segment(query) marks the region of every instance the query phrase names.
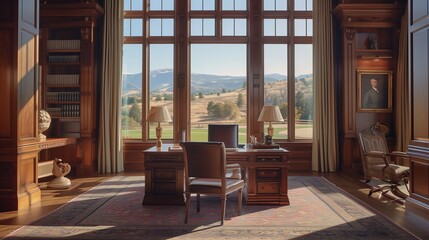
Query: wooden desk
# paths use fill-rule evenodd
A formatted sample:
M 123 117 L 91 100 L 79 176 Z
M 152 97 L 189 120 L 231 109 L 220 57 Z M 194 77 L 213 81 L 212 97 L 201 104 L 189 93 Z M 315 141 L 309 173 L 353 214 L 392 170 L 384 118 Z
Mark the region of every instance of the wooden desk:
M 287 193 L 288 179 L 288 151 L 284 149 L 252 149 L 244 148 L 237 151 L 227 152 L 227 163 L 238 163 L 244 171 L 244 175 L 247 186 L 247 200 L 247 204 L 268 204 L 289 205 L 289 201 Z M 161 150 L 154 147 L 148 149 L 144 151 L 145 182 L 145 194 L 142 205 L 184 205 L 184 165 L 182 151 L 169 151 L 168 149 L 173 144 L 163 144 Z

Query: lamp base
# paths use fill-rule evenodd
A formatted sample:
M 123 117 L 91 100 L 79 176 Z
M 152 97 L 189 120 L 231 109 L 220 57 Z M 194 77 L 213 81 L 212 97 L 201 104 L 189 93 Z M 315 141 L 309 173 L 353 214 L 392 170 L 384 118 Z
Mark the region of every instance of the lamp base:
M 162 146 L 162 142 L 161 138 L 162 134 L 162 127 L 160 126 L 160 122 L 158 122 L 158 127 L 156 129 L 157 145 L 156 143 L 157 148 L 161 148 Z
M 267 129 L 267 135 L 272 136 L 273 136 L 274 132 L 274 127 L 273 129 L 272 124 L 273 123 L 269 122 L 269 125 Z
M 160 139 L 158 139 L 156 143 L 156 147 L 158 148 L 162 148 L 162 140 Z

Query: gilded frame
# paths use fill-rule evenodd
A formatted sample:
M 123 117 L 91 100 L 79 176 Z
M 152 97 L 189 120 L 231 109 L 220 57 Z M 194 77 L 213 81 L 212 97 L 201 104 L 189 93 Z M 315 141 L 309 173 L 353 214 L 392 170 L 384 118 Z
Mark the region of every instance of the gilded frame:
M 392 71 L 388 70 L 357 70 L 357 108 L 358 112 L 392 112 Z M 376 86 L 374 89 L 372 85 Z

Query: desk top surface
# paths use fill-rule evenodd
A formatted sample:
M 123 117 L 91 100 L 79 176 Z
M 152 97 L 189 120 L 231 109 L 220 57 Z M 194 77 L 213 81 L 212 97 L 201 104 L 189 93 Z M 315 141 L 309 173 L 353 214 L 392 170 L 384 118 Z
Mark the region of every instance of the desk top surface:
M 248 153 L 252 152 L 259 153 L 257 152 L 276 153 L 288 153 L 289 151 L 283 148 L 275 149 L 254 149 L 250 148 L 247 144 L 242 148 L 232 149 L 227 149 L 227 154 L 240 153 Z M 161 148 L 157 148 L 156 146 L 144 150 L 144 153 L 172 153 L 177 152 L 181 153 L 182 149 L 179 144 L 162 144 Z

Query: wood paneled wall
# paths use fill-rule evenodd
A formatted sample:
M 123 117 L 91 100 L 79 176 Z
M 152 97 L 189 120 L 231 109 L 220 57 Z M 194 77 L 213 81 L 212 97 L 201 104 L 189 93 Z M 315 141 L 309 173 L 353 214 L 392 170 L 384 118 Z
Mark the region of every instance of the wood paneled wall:
M 340 163 L 340 169 L 353 169 L 354 172 L 361 173 L 362 167 L 359 146 L 356 137 L 357 133 L 369 128 L 377 121 L 384 123 L 390 126 L 391 131 L 388 137 L 390 142 L 394 142 L 395 116 L 394 109 L 390 112 L 364 111 L 359 111 L 358 106 L 358 70 L 377 71 L 387 71 L 396 72 L 396 66 L 398 47 L 400 22 L 405 6 L 400 4 L 388 3 L 380 3 L 380 1 L 375 1 L 370 4 L 364 4 L 359 1 L 342 1 L 343 3 L 338 4 L 333 11 L 339 28 L 337 35 L 336 44 L 339 58 L 336 62 L 339 69 L 338 84 L 338 103 Z M 378 49 L 371 49 L 368 45 L 368 39 L 371 34 L 376 34 L 378 37 Z M 395 86 L 395 81 L 393 81 L 393 89 Z
M 41 197 L 40 190 L 37 185 L 37 172 L 38 150 L 27 145 L 38 141 L 38 93 L 39 89 L 38 52 L 39 17 L 39 0 L 5 0 L 1 3 L 0 14 L 0 98 L 0 111 L 2 115 L 0 123 L 0 210 L 15 210 L 26 207 L 32 203 L 39 201 Z
M 429 0 L 411 0 L 409 3 L 409 17 L 410 21 L 409 26 L 409 63 L 412 103 L 412 141 L 409 146 L 408 151 L 410 155 L 410 170 L 411 174 L 410 185 L 411 194 L 406 203 L 406 210 L 420 213 L 429 217 L 429 72 L 428 68 L 429 64 Z

